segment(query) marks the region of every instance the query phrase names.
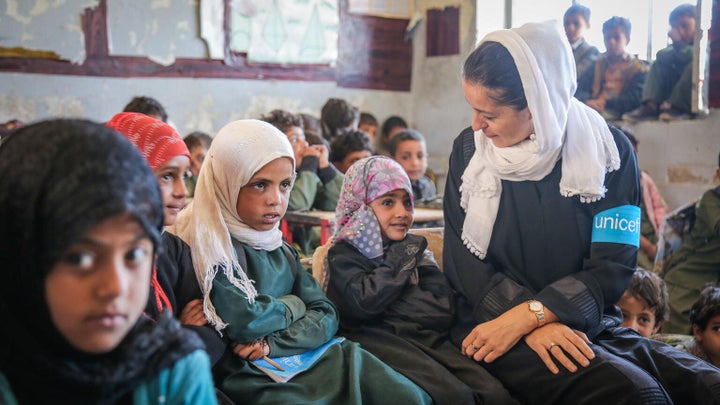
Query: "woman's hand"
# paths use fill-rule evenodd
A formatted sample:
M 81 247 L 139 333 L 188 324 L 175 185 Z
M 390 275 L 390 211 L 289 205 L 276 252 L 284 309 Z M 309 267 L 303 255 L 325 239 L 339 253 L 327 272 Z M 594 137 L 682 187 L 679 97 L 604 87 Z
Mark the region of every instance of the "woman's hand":
M 202 299 L 196 299 L 189 302 L 182 311 L 180 315 L 180 324 L 187 325 L 202 326 L 208 323 L 203 311 L 203 303 Z
M 269 355 L 270 351 L 266 338 L 262 338 L 251 342 L 245 343 L 237 343 L 235 342 L 231 343 L 232 348 L 234 353 L 241 358 L 245 360 L 253 361 L 265 356 Z
M 554 374 L 558 373 L 559 369 L 553 360 L 553 357 L 563 365 L 566 369 L 572 373 L 578 370 L 576 363 L 586 368 L 595 356 L 589 345 L 590 341 L 584 333 L 570 328 L 560 323 L 556 322 L 539 328 L 529 334 L 525 337 L 525 341 L 539 356 L 549 370 Z
M 528 311 L 526 302 L 509 310 L 500 316 L 490 321 L 480 324 L 474 328 L 462 342 L 462 353 L 476 361 L 484 361 L 489 363 L 500 357 L 513 347 L 519 340 L 522 337 L 534 329 L 537 325 L 537 321 L 534 315 Z

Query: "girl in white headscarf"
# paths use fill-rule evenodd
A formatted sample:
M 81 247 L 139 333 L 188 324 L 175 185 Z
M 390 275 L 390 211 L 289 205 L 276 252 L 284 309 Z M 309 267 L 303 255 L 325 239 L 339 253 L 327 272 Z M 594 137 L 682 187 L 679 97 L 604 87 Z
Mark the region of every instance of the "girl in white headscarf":
M 332 338 L 338 327 L 338 311 L 325 296 L 317 282 L 301 266 L 296 252 L 283 241 L 279 225 L 286 210 L 295 175 L 293 150 L 286 136 L 272 125 L 258 120 L 242 120 L 229 123 L 219 131 L 208 152 L 196 186 L 194 200 L 179 216 L 174 231 L 192 248 L 194 265 L 204 296 L 204 313 L 212 325 L 230 340 L 231 348 L 213 369 L 219 388 L 233 400 L 241 404 L 250 399 L 255 403 L 358 403 L 371 398 L 399 403 L 430 403 L 427 394 L 407 379 L 350 341 L 332 344 L 309 370 L 295 376 L 286 383 L 277 383 L 250 363 L 264 356 L 279 357 L 296 355 L 322 346 Z
M 573 98 L 576 84 L 575 67 L 569 45 L 555 21 L 489 33 L 465 61 L 462 74 L 464 95 L 473 112 L 472 125 L 455 140 L 444 197 L 445 221 L 444 270 L 458 295 L 457 320 L 451 333 L 464 354 L 480 362 L 523 403 L 671 403 L 697 403 L 717 398 L 720 380 L 719 372 L 661 344 L 643 338 L 619 326 L 622 315 L 614 305 L 628 285 L 634 271 L 640 232 L 639 173 L 632 148 L 623 133 L 607 125 L 596 112 Z M 694 370 L 677 366 L 681 363 L 697 366 Z

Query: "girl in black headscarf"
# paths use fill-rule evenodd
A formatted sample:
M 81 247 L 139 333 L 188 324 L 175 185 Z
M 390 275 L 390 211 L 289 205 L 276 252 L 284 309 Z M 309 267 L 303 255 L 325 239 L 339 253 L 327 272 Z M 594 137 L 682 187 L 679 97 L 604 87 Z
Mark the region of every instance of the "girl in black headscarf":
M 0 370 L 8 380 L 0 379 L 0 399 L 13 403 L 13 395 L 19 403 L 216 403 L 208 359 L 196 335 L 185 331 L 167 314 L 154 323 L 141 315 L 147 301 L 150 275 L 163 223 L 162 202 L 154 175 L 134 146 L 112 130 L 99 124 L 77 120 L 51 120 L 24 127 L 0 146 L 0 255 L 2 259 L 0 291 L 0 317 L 5 325 L 0 331 Z

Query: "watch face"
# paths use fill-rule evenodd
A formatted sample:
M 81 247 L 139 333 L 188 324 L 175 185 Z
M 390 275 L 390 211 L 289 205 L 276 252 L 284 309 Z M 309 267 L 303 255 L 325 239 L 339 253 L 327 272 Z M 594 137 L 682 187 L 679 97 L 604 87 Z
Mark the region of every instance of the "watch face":
M 542 304 L 538 301 L 531 301 L 529 304 L 529 306 L 530 310 L 535 311 L 541 311 L 543 308 Z

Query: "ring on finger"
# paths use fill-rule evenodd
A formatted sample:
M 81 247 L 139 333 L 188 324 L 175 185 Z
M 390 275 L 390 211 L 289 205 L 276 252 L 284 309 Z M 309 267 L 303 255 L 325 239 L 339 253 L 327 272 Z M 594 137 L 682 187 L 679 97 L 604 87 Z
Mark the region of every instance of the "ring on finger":
M 471 344 L 471 347 L 475 353 L 477 351 L 481 348 L 473 344 Z
M 553 347 L 558 346 L 556 343 L 551 343 L 547 349 L 549 352 Z

